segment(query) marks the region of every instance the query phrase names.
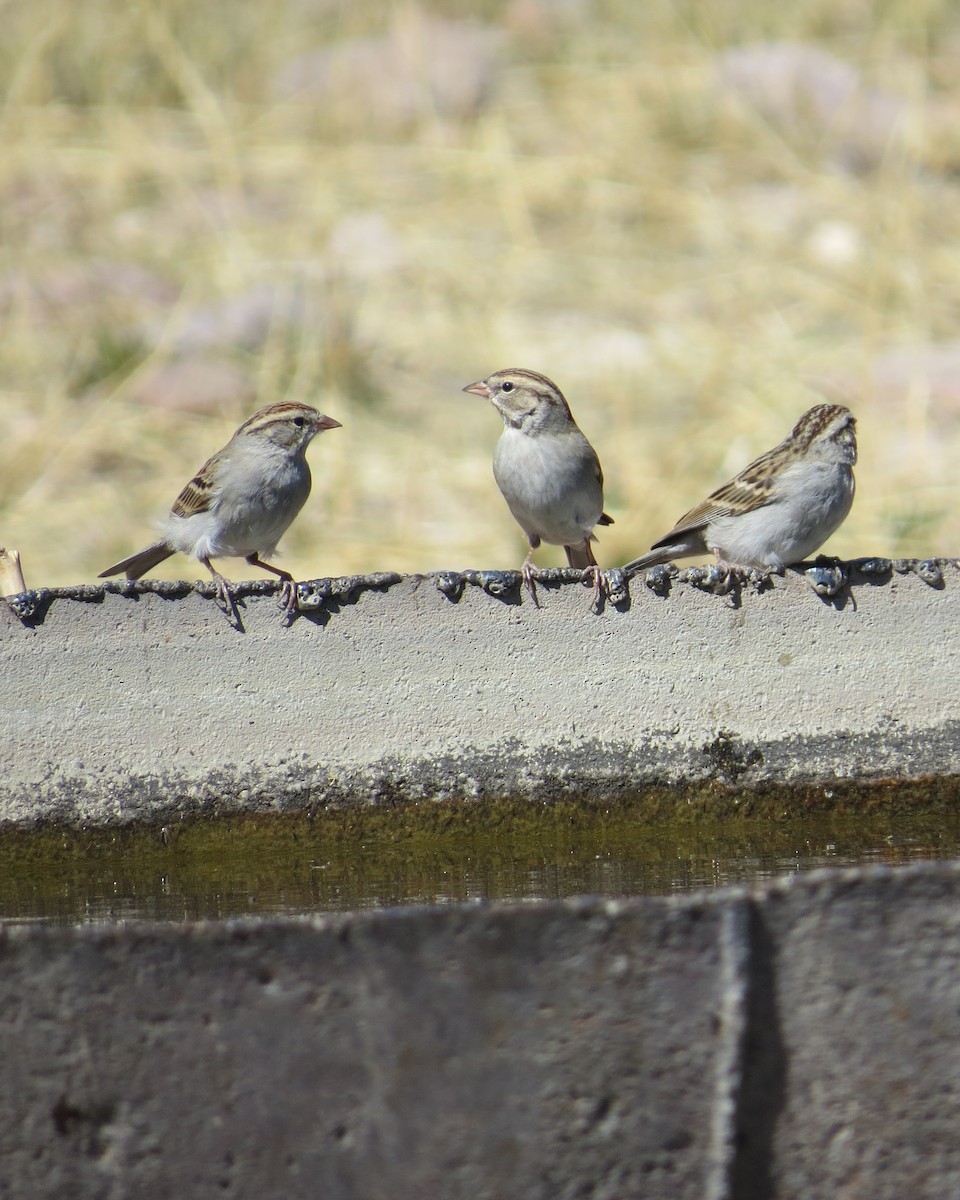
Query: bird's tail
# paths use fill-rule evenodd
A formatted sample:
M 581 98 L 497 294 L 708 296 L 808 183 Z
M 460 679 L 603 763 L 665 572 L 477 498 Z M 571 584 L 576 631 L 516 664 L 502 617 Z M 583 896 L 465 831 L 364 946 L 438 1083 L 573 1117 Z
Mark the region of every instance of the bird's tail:
M 582 543 L 564 546 L 569 566 L 578 569 L 583 569 L 597 565 L 589 539 L 585 539 Z
M 672 545 L 654 549 L 642 556 L 624 565 L 622 570 L 628 577 L 650 567 L 668 563 L 679 557 L 690 553 L 690 549 L 682 545 Z
M 123 572 L 129 580 L 138 579 L 144 574 L 172 555 L 174 551 L 164 541 L 156 543 L 108 568 L 99 574 L 98 578 L 106 578 Z

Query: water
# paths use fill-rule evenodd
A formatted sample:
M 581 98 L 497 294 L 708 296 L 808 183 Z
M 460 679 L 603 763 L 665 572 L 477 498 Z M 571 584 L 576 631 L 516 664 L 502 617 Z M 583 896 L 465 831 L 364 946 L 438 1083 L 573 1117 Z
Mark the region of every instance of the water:
M 137 920 L 174 922 L 245 915 L 307 914 L 394 906 L 496 900 L 542 900 L 586 893 L 610 896 L 663 895 L 759 881 L 822 867 L 960 857 L 960 818 L 954 810 L 822 815 L 788 819 L 744 817 L 650 822 L 624 806 L 612 811 L 565 803 L 551 808 L 429 805 L 401 810 L 298 816 L 223 818 L 160 828 L 72 832 L 0 833 L 0 923 L 98 924 Z

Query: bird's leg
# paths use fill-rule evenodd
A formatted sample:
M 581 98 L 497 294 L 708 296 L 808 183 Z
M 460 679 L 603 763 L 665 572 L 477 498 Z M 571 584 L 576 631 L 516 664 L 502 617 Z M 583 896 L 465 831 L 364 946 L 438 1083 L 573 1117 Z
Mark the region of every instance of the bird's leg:
M 605 582 L 602 571 L 596 563 L 584 569 L 581 578 L 582 583 L 591 585 L 593 590 L 593 602 L 595 607 L 599 605 L 600 596 L 604 591 Z
M 215 582 L 219 601 L 227 613 L 235 619 L 238 619 L 235 603 L 231 588 L 230 582 L 214 568 L 209 558 L 204 557 L 199 560 L 210 572 Z
M 598 613 L 601 609 L 602 599 L 606 597 L 606 582 L 602 572 L 594 557 L 589 538 L 584 541 L 583 548 L 588 559 L 588 564 L 582 571 L 581 580 L 583 584 L 592 586 L 593 595 L 592 602 L 593 607 Z M 572 547 L 565 547 L 569 564 L 574 565 L 572 560 L 574 556 Z
M 523 581 L 535 606 L 540 608 L 536 587 L 535 580 L 539 572 L 532 560 L 533 551 L 540 546 L 540 538 L 535 541 L 531 536 L 530 541 L 530 549 L 525 559 L 521 569 Z
M 297 608 L 297 589 L 293 577 L 289 572 L 265 562 L 260 559 L 259 554 L 255 553 L 246 557 L 246 562 L 252 566 L 259 567 L 276 575 L 281 581 L 277 601 L 278 607 L 282 609 L 289 619 Z

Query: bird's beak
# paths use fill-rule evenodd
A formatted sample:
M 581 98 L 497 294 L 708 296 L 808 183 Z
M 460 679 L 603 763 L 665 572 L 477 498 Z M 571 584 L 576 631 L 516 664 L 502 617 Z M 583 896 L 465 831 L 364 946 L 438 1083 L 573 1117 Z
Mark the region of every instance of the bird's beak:
M 476 394 L 484 398 L 489 399 L 491 395 L 491 390 L 485 381 L 481 380 L 465 387 L 461 390 Z
M 316 423 L 316 428 L 318 432 L 342 427 L 340 422 L 328 416 L 320 415 Z

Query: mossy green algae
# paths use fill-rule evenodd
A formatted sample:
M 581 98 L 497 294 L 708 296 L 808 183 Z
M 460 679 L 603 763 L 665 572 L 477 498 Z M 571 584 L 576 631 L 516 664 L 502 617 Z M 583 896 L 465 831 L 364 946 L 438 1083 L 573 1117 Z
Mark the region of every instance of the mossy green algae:
M 258 913 L 299 913 L 473 900 L 550 898 L 585 892 L 613 895 L 661 894 L 759 879 L 818 866 L 960 856 L 960 813 L 956 782 L 937 782 L 739 791 L 713 788 L 642 792 L 632 801 L 598 804 L 587 799 L 538 805 L 523 801 L 399 804 L 293 814 L 257 814 L 188 820 L 162 826 L 69 830 L 0 830 L 0 920 L 74 922 L 132 919 L 186 920 Z

